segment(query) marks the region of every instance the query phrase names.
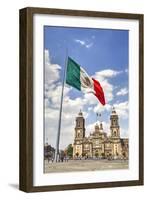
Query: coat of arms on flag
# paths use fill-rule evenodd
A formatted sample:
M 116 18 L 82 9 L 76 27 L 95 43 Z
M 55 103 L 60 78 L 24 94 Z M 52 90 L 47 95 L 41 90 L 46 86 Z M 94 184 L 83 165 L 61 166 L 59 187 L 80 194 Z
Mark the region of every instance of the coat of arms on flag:
M 79 90 L 84 91 L 82 92 L 92 93 L 96 96 L 102 105 L 105 105 L 105 99 L 103 90 L 99 82 L 93 78 L 88 75 L 86 71 L 85 71 L 83 67 L 82 67 L 78 64 L 72 59 L 69 56 L 68 59 L 67 69 L 66 76 L 66 83 Z

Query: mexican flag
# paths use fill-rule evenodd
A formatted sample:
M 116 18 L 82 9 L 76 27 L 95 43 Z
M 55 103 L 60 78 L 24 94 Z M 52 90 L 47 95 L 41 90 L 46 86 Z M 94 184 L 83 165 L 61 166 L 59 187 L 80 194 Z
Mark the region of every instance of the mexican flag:
M 103 90 L 99 82 L 93 78 L 89 76 L 83 68 L 72 59 L 69 56 L 68 59 L 66 75 L 66 83 L 75 88 L 81 91 L 88 93 L 93 93 L 98 99 L 102 105 L 105 105 L 105 99 Z

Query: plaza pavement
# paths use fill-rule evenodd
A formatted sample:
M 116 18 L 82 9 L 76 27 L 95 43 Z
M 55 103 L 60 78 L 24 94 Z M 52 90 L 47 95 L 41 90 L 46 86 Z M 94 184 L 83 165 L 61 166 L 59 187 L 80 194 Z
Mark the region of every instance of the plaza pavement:
M 67 162 L 60 162 L 56 163 L 48 162 L 46 159 L 44 162 L 45 166 L 44 171 L 45 173 L 62 172 L 86 171 L 106 170 L 119 169 L 128 169 L 128 161 L 126 160 L 70 160 Z

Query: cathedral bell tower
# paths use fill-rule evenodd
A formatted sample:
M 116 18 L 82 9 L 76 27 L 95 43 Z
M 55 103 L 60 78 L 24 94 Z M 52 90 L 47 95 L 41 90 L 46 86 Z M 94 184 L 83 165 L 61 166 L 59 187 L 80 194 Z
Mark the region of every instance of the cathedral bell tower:
M 75 140 L 80 140 L 84 138 L 85 136 L 85 120 L 81 111 L 81 109 L 77 117 L 76 118 L 75 134 Z
M 114 107 L 113 106 L 112 112 L 110 116 L 111 126 L 110 124 L 111 136 L 113 138 L 120 138 L 120 132 L 119 121 L 118 116 L 116 112 Z
M 112 152 L 112 157 L 115 159 L 117 159 L 121 157 L 122 148 L 121 147 L 120 136 L 120 132 L 119 119 L 114 107 L 112 108 L 112 112 L 110 116 L 111 126 L 110 124 L 111 138 L 111 144 L 112 150 L 111 154 Z
M 83 140 L 85 137 L 85 120 L 81 111 L 81 109 L 77 117 L 76 118 L 75 133 L 73 148 L 73 158 L 82 157 L 83 153 Z

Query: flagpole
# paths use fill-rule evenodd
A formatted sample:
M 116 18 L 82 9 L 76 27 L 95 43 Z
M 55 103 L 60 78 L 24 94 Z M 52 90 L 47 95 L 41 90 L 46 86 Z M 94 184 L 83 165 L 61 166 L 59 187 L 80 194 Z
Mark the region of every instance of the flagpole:
M 68 55 L 68 51 L 66 48 L 66 51 L 65 64 L 63 76 L 62 87 L 61 94 L 60 107 L 59 116 L 58 129 L 56 142 L 55 157 L 55 162 L 58 162 L 59 158 L 59 145 L 60 137 L 61 127 L 61 123 L 62 111 L 63 99 L 64 89 L 65 81 L 67 66 Z

